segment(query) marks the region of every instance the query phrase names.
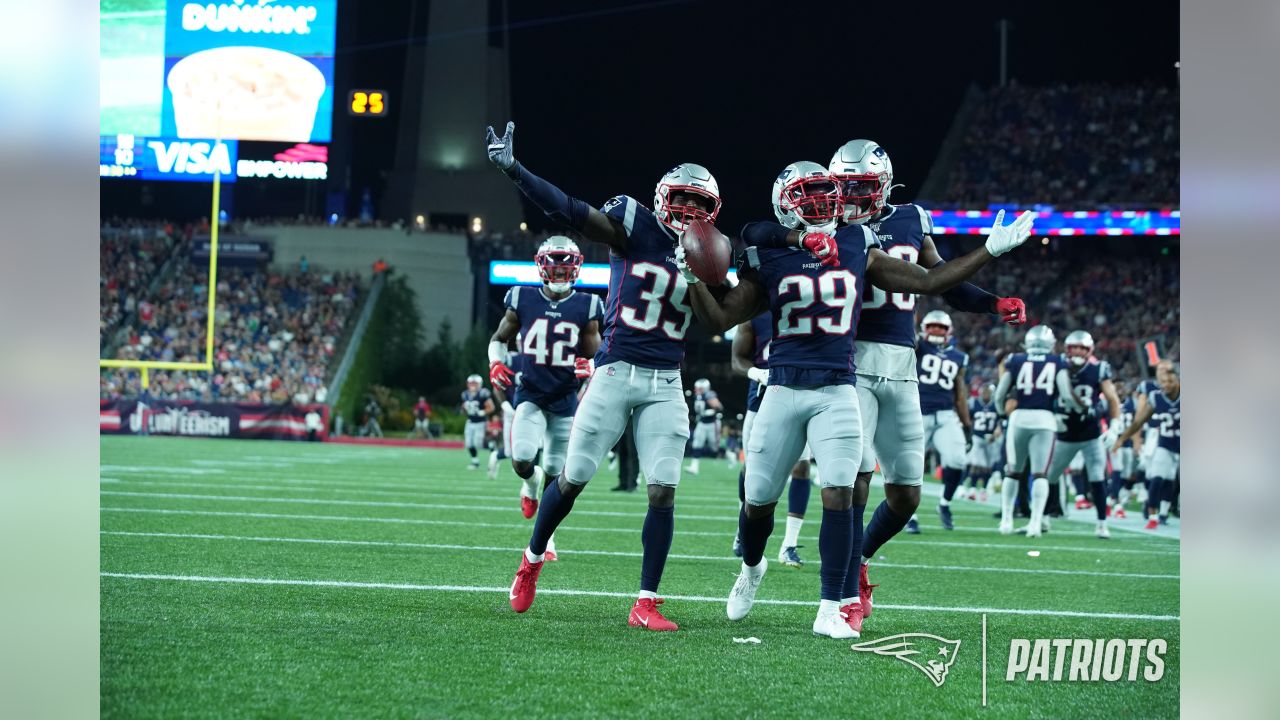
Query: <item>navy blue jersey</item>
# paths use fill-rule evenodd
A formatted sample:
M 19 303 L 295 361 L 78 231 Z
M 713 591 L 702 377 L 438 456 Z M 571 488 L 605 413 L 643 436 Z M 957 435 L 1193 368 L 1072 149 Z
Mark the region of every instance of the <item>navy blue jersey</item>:
M 768 312 L 764 312 L 752 319 L 751 323 L 755 337 L 755 343 L 753 361 L 755 367 L 764 369 L 768 367 L 769 348 L 773 332 L 772 315 Z M 764 394 L 764 389 L 754 380 L 750 380 L 748 385 L 747 406 L 749 411 L 758 411 Z
M 1175 453 L 1180 453 L 1180 396 L 1175 400 L 1170 400 L 1161 389 L 1155 389 L 1148 394 L 1148 401 L 1153 409 L 1152 419 L 1158 429 L 1158 439 L 1157 446 L 1171 451 Z
M 797 248 L 748 248 L 746 264 L 768 294 L 773 322 L 773 338 L 769 347 L 770 385 L 813 387 L 855 383 L 853 344 L 861 301 L 861 283 L 865 275 L 868 250 L 876 244 L 875 235 L 864 225 L 850 225 L 839 229 L 835 235 L 840 261 L 835 267 L 823 267 L 817 259 Z
M 677 240 L 674 234 L 656 218 L 650 210 L 628 196 L 615 196 L 601 208 L 601 212 L 620 223 L 627 236 L 625 254 L 610 253 L 610 276 L 602 341 L 595 360 L 598 366 L 621 360 L 641 367 L 655 369 L 677 369 L 683 359 L 685 335 L 693 319 L 693 313 L 686 299 L 687 283 L 675 267 L 674 252 Z
M 973 434 L 975 438 L 985 439 L 992 436 L 999 424 L 999 416 L 994 401 L 984 402 L 979 398 L 970 398 L 968 402 L 969 410 L 972 421 Z
M 917 349 L 917 371 L 919 382 L 919 396 L 922 415 L 955 409 L 955 389 L 959 374 L 968 367 L 968 355 L 952 346 L 938 346 L 931 343 L 922 343 Z
M 1009 397 L 1016 399 L 1018 409 L 1037 409 L 1053 411 L 1057 405 L 1056 401 L 1057 391 L 1056 377 L 1058 370 L 1068 367 L 1067 359 L 1058 354 L 1042 355 L 1038 354 L 1016 353 L 1009 356 L 1005 361 L 1005 370 L 1012 375 Z
M 1072 385 L 1073 393 L 1086 412 L 1080 413 L 1070 411 L 1066 403 L 1059 399 L 1059 411 L 1066 413 L 1065 431 L 1058 433 L 1058 439 L 1070 442 L 1080 442 L 1094 439 L 1101 436 L 1101 421 L 1100 400 L 1105 399 L 1101 391 L 1102 382 L 1113 378 L 1111 367 L 1108 362 L 1093 358 L 1078 370 L 1069 373 Z
M 581 332 L 590 322 L 601 318 L 603 304 L 597 295 L 573 291 L 559 302 L 549 299 L 542 288 L 516 286 L 508 290 L 504 305 L 519 318 L 520 329 L 517 339 L 518 354 L 513 365 L 516 375 L 514 406 L 527 401 L 556 416 L 569 416 L 575 413 L 580 382 L 575 376 L 574 369 Z
M 475 391 L 464 390 L 461 394 L 463 413 L 467 416 L 468 422 L 486 422 L 487 416 L 484 407 L 487 401 L 492 400 L 492 395 L 489 389 L 482 387 Z
M 1128 428 L 1132 423 L 1136 415 L 1136 404 L 1134 399 L 1131 395 L 1121 403 L 1120 413 L 1116 422 L 1121 432 Z M 1133 444 L 1132 439 L 1128 439 L 1122 445 L 1123 448 L 1132 448 Z
M 1141 396 L 1145 397 L 1149 397 L 1151 393 L 1160 390 L 1159 385 L 1155 380 L 1150 379 L 1141 381 L 1134 392 L 1135 397 Z M 1145 429 L 1156 429 L 1158 426 L 1158 422 L 1154 416 L 1148 420 L 1144 426 Z
M 699 423 L 713 423 L 716 421 L 715 410 L 709 406 L 709 401 L 718 398 L 717 394 L 710 390 L 705 393 L 699 393 L 694 395 L 694 413 Z M 710 413 L 706 412 L 711 409 Z
M 909 293 L 889 293 L 866 282 L 863 291 L 862 313 L 858 323 L 857 341 L 883 343 L 911 347 L 916 345 L 915 311 L 916 295 Z M 878 237 L 882 249 L 891 256 L 913 264 L 918 262 L 923 240 L 933 229 L 931 217 L 923 208 L 913 204 L 889 205 L 883 215 L 867 224 Z

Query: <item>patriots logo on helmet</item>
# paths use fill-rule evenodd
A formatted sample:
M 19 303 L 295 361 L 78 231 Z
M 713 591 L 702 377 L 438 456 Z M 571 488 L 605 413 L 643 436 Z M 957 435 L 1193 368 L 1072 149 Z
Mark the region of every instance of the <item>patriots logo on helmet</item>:
M 780 180 L 784 180 L 788 178 L 793 173 L 793 169 L 789 166 L 780 173 L 777 179 Z
M 880 157 L 884 157 L 886 154 L 885 150 L 881 147 L 877 145 L 872 151 L 875 156 Z
M 934 683 L 935 687 L 941 687 L 945 681 L 949 671 L 956 659 L 961 644 L 961 640 L 950 640 L 934 635 L 922 633 L 906 633 L 852 645 L 851 650 L 858 652 L 866 652 L 894 657 L 920 670 Z

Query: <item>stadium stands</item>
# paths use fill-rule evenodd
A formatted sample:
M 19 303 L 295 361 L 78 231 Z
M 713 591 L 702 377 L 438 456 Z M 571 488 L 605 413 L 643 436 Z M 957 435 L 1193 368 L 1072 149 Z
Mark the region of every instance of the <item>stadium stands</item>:
M 102 222 L 100 230 L 100 346 L 105 346 L 109 337 L 129 315 L 138 311 L 138 306 L 172 249 L 183 240 L 173 225 L 165 221 L 153 222 L 113 219 Z

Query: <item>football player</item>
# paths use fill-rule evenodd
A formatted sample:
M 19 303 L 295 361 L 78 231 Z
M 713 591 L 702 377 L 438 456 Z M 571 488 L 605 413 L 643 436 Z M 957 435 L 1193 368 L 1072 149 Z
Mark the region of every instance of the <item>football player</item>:
M 1126 517 L 1125 507 L 1133 489 L 1137 463 L 1132 438 L 1120 443 L 1118 450 L 1111 453 L 1111 482 L 1109 492 L 1109 515 L 1121 519 Z M 1117 395 L 1122 398 L 1118 420 L 1108 424 L 1108 430 L 1104 437 L 1104 444 L 1110 449 L 1120 435 L 1133 421 L 1136 411 L 1134 397 L 1127 387 L 1117 382 Z
M 682 164 L 665 173 L 656 186 L 652 210 L 627 196 L 617 195 L 598 210 L 535 175 L 515 159 L 513 152 L 514 123 L 509 122 L 501 139 L 488 127 L 487 151 L 491 161 L 549 218 L 578 232 L 584 238 L 610 247 L 610 277 L 602 342 L 595 358 L 595 367 L 572 424 L 564 468 L 556 482 L 548 482 L 538 508 L 532 536 L 510 589 L 510 605 L 518 612 L 526 612 L 534 600 L 548 538 L 569 513 L 576 499 L 631 421 L 641 470 L 647 480 L 648 512 L 642 530 L 643 555 L 639 597 L 628 615 L 629 626 L 672 632 L 679 627 L 661 614 L 657 592 L 673 536 L 675 495 L 690 429 L 680 373 L 686 334 L 694 316 L 686 302 L 687 285 L 682 274 L 676 271 L 674 253 L 679 235 L 694 220 L 715 221 L 721 205 L 716 179 L 702 165 Z
M 955 286 L 994 257 L 1022 243 L 1030 233 L 1032 213 L 1026 213 L 1008 228 L 998 222 L 985 246 L 942 268 L 927 270 L 879 251 L 875 235 L 864 225 L 848 225 L 833 231 L 831 223 L 840 216 L 842 202 L 835 182 L 820 164 L 804 162 L 783 169 L 773 200 L 784 223 L 759 222 L 746 225 L 741 236 L 748 246 L 739 284 L 718 301 L 691 274 L 687 277 L 693 309 L 713 331 L 721 331 L 770 309 L 774 325 L 770 351 L 769 386 L 747 441 L 745 508 L 739 517 L 744 562 L 726 605 L 730 620 L 746 617 L 768 565 L 762 554 L 774 524 L 774 510 L 786 482 L 807 441 L 821 469 L 823 517 L 819 537 L 821 600 L 812 628 L 815 634 L 835 638 L 851 638 L 859 636 L 862 620 L 856 573 L 848 573 L 850 563 L 859 553 L 861 523 L 853 508 L 853 486 L 861 462 L 862 446 L 858 396 L 855 389 L 854 345 L 863 280 L 892 291 L 935 294 Z
M 967 385 L 965 374 L 968 363 L 968 355 L 954 347 L 952 339 L 952 323 L 948 314 L 938 309 L 925 314 L 920 326 L 920 342 L 916 348 L 920 406 L 922 416 L 925 448 L 932 447 L 938 453 L 942 467 L 943 490 L 939 500 L 938 511 L 944 530 L 954 530 L 950 503 L 963 478 L 965 455 L 972 442 L 972 421 L 969 415 Z
M 482 386 L 482 377 L 477 374 L 471 374 L 466 380 L 466 388 L 461 394 L 461 408 L 466 417 L 464 428 L 464 446 L 470 454 L 470 463 L 468 469 L 474 470 L 479 468 L 478 451 L 486 445 L 487 418 L 494 413 L 495 408 L 491 392 Z
M 1103 539 L 1110 538 L 1106 520 L 1106 447 L 1102 439 L 1101 419 L 1096 409 L 1100 398 L 1105 399 L 1111 423 L 1117 423 L 1120 404 L 1115 390 L 1110 363 L 1093 356 L 1094 342 L 1091 334 L 1083 330 L 1077 330 L 1068 334 L 1064 342 L 1065 356 L 1068 363 L 1073 394 L 1082 412 L 1067 410 L 1060 400 L 1060 405 L 1066 412 L 1062 419 L 1065 429 L 1058 433 L 1048 477 L 1051 485 L 1060 481 L 1062 474 L 1078 455 L 1083 459 L 1084 476 L 1088 482 L 1093 505 L 1097 517 L 1096 536 Z
M 1148 485 L 1147 469 L 1158 444 L 1158 423 L 1153 415 L 1139 435 L 1135 436 L 1132 441 L 1137 462 L 1137 472 L 1139 499 L 1144 504 L 1144 513 L 1149 494 L 1146 490 Z M 1149 408 L 1150 393 L 1159 389 L 1159 372 L 1157 364 L 1157 379 L 1146 379 L 1140 382 L 1135 390 L 1135 415 L 1146 413 Z
M 532 518 L 536 512 L 544 478 L 557 478 L 563 468 L 571 425 L 578 402 L 578 391 L 582 380 L 590 376 L 592 359 L 600 343 L 599 323 L 603 306 L 599 296 L 573 290 L 584 259 L 574 240 L 555 234 L 541 243 L 534 258 L 543 284 L 541 288 L 513 286 L 504 299 L 505 313 L 489 344 L 490 378 L 496 391 L 514 385 L 514 412 L 507 432 L 512 468 L 521 479 L 520 502 L 524 517 Z M 519 373 L 507 366 L 508 343 L 516 340 Z M 549 537 L 547 557 L 552 559 L 554 541 Z M 540 450 L 542 454 L 540 468 L 534 464 Z
M 1147 475 L 1149 484 L 1147 505 L 1148 521 L 1145 528 L 1150 530 L 1166 523 L 1171 504 L 1165 498 L 1178 475 L 1180 455 L 1180 373 L 1176 364 L 1168 360 L 1163 360 L 1157 366 L 1157 380 L 1159 388 L 1149 392 L 1146 402 L 1139 408 L 1133 421 L 1120 435 L 1112 446 L 1113 453 L 1127 440 L 1135 436 L 1152 420 L 1156 422 L 1157 440 L 1148 465 Z
M 1002 534 L 1011 534 L 1013 506 L 1020 485 L 1033 478 L 1030 488 L 1030 519 L 1025 529 L 1027 537 L 1040 537 L 1043 529 L 1044 513 L 1049 493 L 1048 472 L 1058 425 L 1055 408 L 1061 407 L 1073 412 L 1084 411 L 1073 395 L 1067 360 L 1055 353 L 1056 339 L 1050 326 L 1038 325 L 1028 330 L 1023 343 L 1025 352 L 1011 354 L 1001 363 L 999 383 L 995 395 L 997 410 L 1009 416 L 1006 438 L 1007 463 L 1002 488 L 1002 514 L 999 530 Z
M 867 577 L 868 564 L 880 547 L 905 528 L 918 533 L 914 515 L 919 504 L 924 468 L 924 440 L 916 363 L 915 296 L 909 292 L 891 292 L 870 284 L 865 286 L 856 347 L 858 355 L 858 392 L 864 425 L 864 450 L 853 507 L 866 509 L 871 477 L 878 461 L 883 476 L 885 497 L 867 523 L 859 581 L 866 615 L 871 615 L 871 586 Z M 888 202 L 894 179 L 891 161 L 883 148 L 871 140 L 855 139 L 838 148 L 827 167 L 840 183 L 845 205 L 843 224 L 867 224 L 880 238 L 886 255 L 932 269 L 944 263 L 932 240 L 932 217 L 925 209 L 913 204 L 893 205 Z M 1009 324 L 1025 323 L 1025 305 L 1019 297 L 1000 298 L 965 282 L 942 295 L 949 305 L 960 312 L 997 313 Z
M 969 476 L 972 488 L 969 499 L 984 503 L 988 500 L 987 485 L 989 479 L 994 486 L 1003 480 L 998 476 L 1001 471 L 1000 455 L 1001 445 L 1001 433 L 999 417 L 994 400 L 994 385 L 985 382 L 980 389 L 978 398 L 969 398 L 969 410 L 973 425 L 972 444 L 967 459 Z
M 723 406 L 714 392 L 708 379 L 702 378 L 694 382 L 694 408 L 695 424 L 692 433 L 692 459 L 685 471 L 696 476 L 700 472 L 699 459 L 714 455 L 719 444 L 719 427 L 718 416 L 723 412 Z

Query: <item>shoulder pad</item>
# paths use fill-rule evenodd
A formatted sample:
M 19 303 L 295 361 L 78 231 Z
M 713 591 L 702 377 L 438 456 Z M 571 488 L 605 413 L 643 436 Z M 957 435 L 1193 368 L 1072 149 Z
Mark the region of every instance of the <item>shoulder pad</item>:
M 518 298 L 520 286 L 514 286 L 508 290 L 504 299 L 504 303 L 505 307 L 512 310 L 516 310 L 518 307 Z
M 917 211 L 920 219 L 921 232 L 926 235 L 932 235 L 934 227 L 931 214 L 926 210 L 918 205 L 912 204 L 911 206 Z
M 634 198 L 626 195 L 618 195 L 607 201 L 601 208 L 602 213 L 618 222 L 622 225 L 627 236 L 630 237 L 634 229 L 638 211 L 642 208 Z

